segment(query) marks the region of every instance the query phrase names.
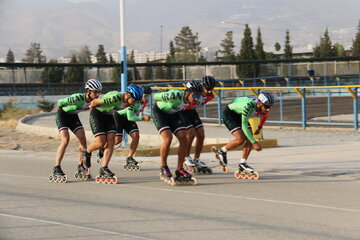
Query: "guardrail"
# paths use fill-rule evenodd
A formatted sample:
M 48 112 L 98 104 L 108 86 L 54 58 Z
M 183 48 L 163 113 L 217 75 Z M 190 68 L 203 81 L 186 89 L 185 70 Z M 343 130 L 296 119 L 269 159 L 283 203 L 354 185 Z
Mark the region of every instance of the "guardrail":
M 347 86 L 324 86 L 320 87 L 314 86 L 282 87 L 219 87 L 215 88 L 215 92 L 216 98 L 200 109 L 198 109 L 200 115 L 203 120 L 212 121 L 216 121 L 219 125 L 222 124 L 222 109 L 236 97 L 246 96 L 255 97 L 262 91 L 266 91 L 271 92 L 275 96 L 277 100 L 271 111 L 271 114 L 268 123 L 281 124 L 290 124 L 299 125 L 305 128 L 310 125 L 353 126 L 354 130 L 358 131 L 358 89 L 360 85 L 349 85 Z M 344 105 L 339 109 L 341 114 L 350 112 L 353 116 L 353 121 L 349 122 L 337 121 L 332 121 L 332 100 L 336 97 L 341 97 L 333 102 L 339 102 Z M 311 120 L 309 113 L 310 111 L 326 112 L 326 114 L 316 114 L 327 117 L 327 121 L 319 121 Z M 163 91 L 171 89 L 182 89 L 182 86 L 175 87 L 168 85 L 157 84 L 152 86 L 157 91 Z M 291 110 L 291 106 L 299 110 L 298 101 L 300 104 L 301 114 Z M 295 116 L 285 117 L 285 107 L 289 112 L 288 114 Z M 318 102 L 312 106 L 310 101 Z M 224 85 L 221 81 L 219 85 Z

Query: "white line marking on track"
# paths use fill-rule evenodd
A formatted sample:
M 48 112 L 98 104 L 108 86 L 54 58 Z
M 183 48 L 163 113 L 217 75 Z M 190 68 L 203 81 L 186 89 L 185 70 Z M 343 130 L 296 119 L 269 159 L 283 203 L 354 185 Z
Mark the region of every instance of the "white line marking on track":
M 101 232 L 102 233 L 116 235 L 120 235 L 125 237 L 129 237 L 137 239 L 152 240 L 154 239 L 138 236 L 129 234 L 118 232 L 111 231 L 99 229 L 98 228 L 81 226 L 79 225 L 69 224 L 60 222 L 45 220 L 37 218 L 20 216 L 16 215 L 7 214 L 3 213 L 0 213 L 0 216 L 8 217 L 26 220 L 41 222 L 46 223 L 68 227 L 83 229 L 89 231 Z
M 341 208 L 329 206 L 322 205 L 312 204 L 297 202 L 286 201 L 267 199 L 250 197 L 219 194 L 206 192 L 190 191 L 179 190 L 167 189 L 157 188 L 151 187 L 133 186 L 119 185 L 119 187 L 136 188 L 140 189 L 155 190 L 162 191 L 175 192 L 191 194 L 195 194 L 209 196 L 221 197 L 233 199 L 241 199 L 266 202 L 274 203 L 291 205 L 307 207 L 320 208 L 325 209 L 342 211 L 351 212 L 356 212 L 360 213 L 360 209 Z M 41 179 L 46 179 L 48 178 L 40 177 L 28 176 L 20 175 L 4 174 L 0 174 L 0 176 L 21 177 Z

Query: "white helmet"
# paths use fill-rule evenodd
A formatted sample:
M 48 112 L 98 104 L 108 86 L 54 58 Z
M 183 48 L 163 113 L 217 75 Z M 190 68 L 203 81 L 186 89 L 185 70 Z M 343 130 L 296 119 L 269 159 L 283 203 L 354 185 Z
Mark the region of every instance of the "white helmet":
M 270 106 L 268 107 L 272 106 L 275 100 L 274 96 L 269 93 L 265 92 L 263 92 L 259 94 L 258 99 L 266 106 Z
M 93 91 L 97 90 L 101 91 L 102 89 L 102 85 L 98 80 L 94 79 L 90 79 L 86 82 L 85 87 L 85 89 L 88 89 Z

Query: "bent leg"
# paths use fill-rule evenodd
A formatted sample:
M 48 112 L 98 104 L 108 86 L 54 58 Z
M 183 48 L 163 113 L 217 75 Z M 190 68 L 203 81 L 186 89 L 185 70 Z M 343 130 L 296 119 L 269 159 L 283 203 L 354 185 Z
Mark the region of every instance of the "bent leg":
M 140 136 L 139 131 L 135 131 L 131 133 L 130 136 L 132 139 L 130 146 L 130 151 L 129 149 L 128 157 L 132 156 L 134 155 L 136 150 L 138 146 Z
M 232 134 L 235 138 L 225 145 L 225 147 L 228 151 L 229 150 L 233 149 L 239 146 L 247 139 L 242 130 L 241 129 L 235 130 L 237 131 L 232 132 Z
M 115 140 L 115 133 L 108 133 L 106 136 L 106 146 L 104 152 L 104 158 L 102 163 L 102 167 L 104 167 L 108 166 L 109 163 L 113 153 Z
M 167 164 L 167 158 L 169 153 L 170 147 L 171 142 L 173 137 L 170 129 L 162 130 L 160 134 L 163 140 L 163 142 L 161 146 L 160 145 L 160 150 L 161 166 L 166 166 Z
M 191 152 L 192 143 L 197 133 L 196 132 L 195 128 L 192 127 L 186 130 L 187 143 L 186 148 L 186 156 L 190 156 Z
M 204 128 L 202 127 L 200 127 L 196 129 L 196 137 L 195 150 L 194 159 L 199 159 L 203 148 L 204 138 L 205 140 L 205 135 Z
M 179 171 L 182 167 L 186 156 L 186 152 L 185 149 L 187 146 L 187 135 L 185 130 L 181 130 L 177 132 L 176 131 L 175 135 L 177 138 L 179 142 L 178 155 L 177 171 L 178 169 Z
M 61 165 L 61 162 L 65 153 L 65 152 L 70 140 L 70 137 L 68 129 L 64 129 L 59 132 L 60 138 L 60 144 L 58 148 L 56 153 L 55 166 L 57 166 Z
M 75 133 L 74 133 L 77 138 L 79 142 L 79 150 L 80 152 L 79 157 L 79 165 L 83 163 L 83 155 L 82 151 L 80 151 L 81 150 L 86 150 L 87 144 L 86 139 L 85 132 L 83 128 L 78 129 Z

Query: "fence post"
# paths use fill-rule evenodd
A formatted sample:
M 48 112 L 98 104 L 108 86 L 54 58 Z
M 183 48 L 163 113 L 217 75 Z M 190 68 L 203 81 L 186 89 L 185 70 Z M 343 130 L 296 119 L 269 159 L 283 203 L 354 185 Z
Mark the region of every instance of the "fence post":
M 282 90 L 280 90 L 280 92 L 279 96 L 280 100 L 279 99 L 280 103 L 280 121 L 283 121 L 283 101 Z
M 303 95 L 302 98 L 302 126 L 305 130 L 306 128 L 306 93 L 304 87 L 301 91 Z
M 219 89 L 218 92 L 218 105 L 217 103 L 218 107 L 217 105 L 218 110 L 217 108 L 218 114 L 218 124 L 221 125 L 221 120 L 222 116 L 220 115 L 222 115 L 221 110 L 221 94 L 222 96 L 221 91 L 221 89 Z
M 358 129 L 358 103 L 357 105 L 358 101 L 357 88 L 354 88 L 354 95 L 355 95 L 353 99 L 353 103 L 354 115 L 354 130 L 357 131 Z

